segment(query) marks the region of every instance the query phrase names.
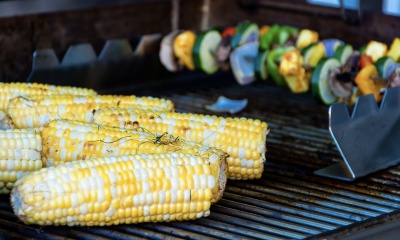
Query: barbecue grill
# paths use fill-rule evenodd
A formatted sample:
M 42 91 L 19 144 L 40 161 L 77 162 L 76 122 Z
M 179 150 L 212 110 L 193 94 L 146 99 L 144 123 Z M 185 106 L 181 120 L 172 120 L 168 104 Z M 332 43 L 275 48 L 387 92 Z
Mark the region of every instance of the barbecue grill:
M 193 72 L 186 71 L 174 74 L 168 73 L 161 69 L 161 75 L 146 76 L 145 71 L 150 72 L 153 67 L 148 65 L 142 69 L 137 69 L 139 76 L 147 80 L 130 82 L 119 79 L 113 81 L 109 79 L 95 90 L 102 94 L 133 94 L 141 96 L 152 96 L 170 99 L 176 103 L 176 111 L 206 114 L 215 114 L 204 107 L 212 104 L 222 95 L 231 99 L 249 99 L 246 108 L 234 115 L 221 113 L 217 114 L 226 117 L 243 117 L 257 119 L 267 122 L 271 130 L 267 138 L 267 153 L 264 173 L 261 179 L 248 181 L 239 181 L 229 180 L 222 199 L 211 207 L 211 216 L 191 221 L 160 223 L 150 223 L 104 227 L 62 227 L 23 225 L 12 212 L 8 196 L 0 196 L 0 239 L 177 239 L 328 239 L 333 238 L 364 239 L 378 237 L 382 239 L 396 236 L 396 229 L 400 224 L 398 220 L 400 216 L 400 168 L 397 166 L 377 172 L 351 182 L 330 179 L 314 175 L 314 171 L 341 161 L 341 156 L 328 130 L 328 107 L 316 102 L 309 93 L 293 94 L 288 89 L 275 86 L 271 81 L 257 82 L 244 86 L 238 84 L 231 73 L 222 71 L 210 76 L 197 71 Z M 269 1 L 241 1 L 243 9 L 248 7 L 252 10 Z M 140 58 L 139 62 L 154 63 L 155 55 L 148 58 Z M 182 8 L 200 4 L 181 0 Z M 154 5 L 158 7 L 170 1 L 154 1 Z M 215 12 L 226 1 L 217 1 Z M 328 12 L 324 12 L 331 21 L 336 16 Z M 55 76 L 54 70 L 49 70 L 50 76 Z M 2 76 L 11 76 L 15 73 L 10 72 Z M 352 41 L 361 41 L 362 35 Z M 131 76 L 124 76 L 129 80 L 135 78 Z M 290 9 L 298 14 L 299 9 Z M 195 14 L 194 19 L 200 20 L 199 16 Z M 49 83 L 60 83 L 53 79 Z M 182 19 L 189 18 L 184 13 Z M 81 82 L 82 87 L 89 84 Z M 280 3 L 277 7 L 286 7 Z

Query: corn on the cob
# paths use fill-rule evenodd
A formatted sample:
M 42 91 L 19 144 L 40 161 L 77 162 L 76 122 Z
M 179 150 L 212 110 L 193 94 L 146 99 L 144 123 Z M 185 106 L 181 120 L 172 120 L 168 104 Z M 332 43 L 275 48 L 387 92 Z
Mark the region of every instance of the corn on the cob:
M 51 120 L 56 119 L 64 119 L 90 122 L 92 119 L 93 111 L 100 108 L 109 107 L 124 107 L 153 108 L 158 110 L 173 111 L 174 107 L 173 103 L 169 100 L 150 97 L 122 96 L 110 95 L 83 96 L 67 95 L 54 95 L 50 96 L 36 95 L 30 95 L 32 96 L 18 97 L 10 100 L 7 110 L 7 112 L 14 121 L 16 128 L 25 129 L 25 128 L 32 129 L 40 128 Z
M 212 190 L 217 184 L 219 172 L 212 172 L 210 161 L 214 159 L 204 159 L 198 156 L 188 154 L 171 153 L 167 154 L 146 154 L 115 157 L 96 158 L 84 161 L 72 162 L 40 170 L 29 175 L 17 182 L 11 194 L 11 201 L 14 212 L 25 224 L 83 226 L 98 226 L 147 222 L 186 220 L 198 218 L 210 215 L 210 206 L 213 199 Z
M 42 168 L 41 152 L 42 148 L 42 144 L 40 135 L 30 130 L 22 130 L 17 129 L 13 130 L 0 130 L 0 194 L 6 194 L 10 192 L 15 182 L 26 174 L 30 172 L 38 170 Z
M 200 144 L 173 137 L 167 134 L 158 135 L 147 132 L 138 132 L 136 131 L 92 124 L 75 121 L 57 120 L 53 120 L 42 129 L 42 138 L 43 146 L 42 157 L 43 163 L 46 167 L 59 165 L 61 163 L 79 160 L 86 160 L 95 157 L 118 156 L 146 153 L 187 153 L 200 156 L 210 160 L 212 169 L 216 172 L 222 171 L 226 173 L 226 153 L 218 149 L 210 147 L 206 147 Z M 218 187 L 213 189 L 214 199 L 220 199 Z M 227 177 L 221 173 L 222 179 Z
M 45 84 L 35 83 L 21 83 L 23 82 L 6 83 L 0 82 L 0 110 L 6 111 L 7 105 L 10 99 L 18 96 L 35 95 L 43 95 L 62 94 L 85 95 L 94 95 L 97 93 L 91 89 L 74 87 L 68 86 L 58 86 Z
M 228 160 L 228 173 L 230 179 L 244 180 L 251 179 L 260 178 L 264 167 L 266 147 L 266 136 L 268 132 L 268 125 L 263 121 L 241 118 L 226 118 L 197 114 L 159 112 L 147 110 L 133 109 L 104 108 L 95 112 L 94 117 L 94 122 L 98 124 L 130 129 L 143 129 L 160 134 L 166 132 L 177 137 L 182 137 L 187 140 L 201 143 L 221 149 L 229 154 Z

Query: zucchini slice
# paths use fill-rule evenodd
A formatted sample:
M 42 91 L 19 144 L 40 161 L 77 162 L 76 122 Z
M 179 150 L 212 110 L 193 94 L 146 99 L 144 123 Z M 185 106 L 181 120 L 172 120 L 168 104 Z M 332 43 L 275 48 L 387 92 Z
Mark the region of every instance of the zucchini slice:
M 332 70 L 341 66 L 339 60 L 335 58 L 324 58 L 319 62 L 314 71 L 311 81 L 311 90 L 313 97 L 325 104 L 330 105 L 334 103 L 338 100 L 338 97 L 334 95 L 330 89 L 329 84 L 329 75 Z
M 353 47 L 351 45 L 347 44 L 343 45 L 342 45 L 337 48 L 334 54 L 334 57 L 338 59 L 342 65 L 346 64 L 347 61 L 352 54 L 353 52 Z
M 268 50 L 264 50 L 266 51 L 259 52 L 256 59 L 255 64 L 255 73 L 257 78 L 263 80 L 267 80 L 268 76 L 267 63 L 267 57 L 269 52 Z
M 193 50 L 193 61 L 196 69 L 199 69 L 203 71 L 208 74 L 212 74 L 216 72 L 219 67 L 215 54 L 218 46 L 221 40 L 221 34 L 216 30 L 208 30 L 210 31 L 201 32 L 196 39 L 196 41 Z
M 312 43 L 310 44 L 306 47 L 301 50 L 301 53 L 304 58 L 304 64 L 308 66 L 309 64 L 310 59 L 313 54 L 314 50 L 315 51 L 317 44 L 318 43 Z
M 388 79 L 392 72 L 396 64 L 394 60 L 390 57 L 386 56 L 379 58 L 375 63 L 378 73 L 379 76 L 385 79 Z
M 257 41 L 259 37 L 259 28 L 257 24 L 249 21 L 245 21 L 238 26 L 236 30 L 236 34 L 233 37 L 231 41 L 231 48 L 235 48 L 247 42 Z

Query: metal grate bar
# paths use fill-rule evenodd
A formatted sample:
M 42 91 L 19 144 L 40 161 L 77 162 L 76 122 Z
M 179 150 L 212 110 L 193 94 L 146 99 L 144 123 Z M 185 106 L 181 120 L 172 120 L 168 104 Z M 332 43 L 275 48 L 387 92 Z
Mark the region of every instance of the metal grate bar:
M 130 238 L 143 239 L 302 239 L 328 235 L 344 229 L 350 230 L 372 221 L 382 221 L 389 216 L 393 216 L 400 211 L 400 167 L 395 167 L 375 173 L 354 182 L 345 182 L 314 176 L 313 171 L 339 161 L 341 157 L 328 131 L 328 108 L 317 103 L 307 94 L 293 94 L 287 89 L 274 87 L 262 82 L 246 86 L 240 86 L 226 78 L 220 81 L 209 81 L 203 86 L 194 90 L 171 89 L 163 91 L 148 90 L 135 93 L 132 87 L 132 94 L 169 98 L 174 101 L 178 112 L 190 112 L 208 114 L 216 114 L 205 109 L 205 105 L 213 104 L 220 94 L 233 99 L 248 98 L 249 104 L 243 111 L 235 115 L 220 113 L 219 116 L 256 118 L 268 122 L 271 131 L 267 138 L 267 148 L 265 170 L 262 179 L 249 181 L 228 181 L 222 200 L 211 207 L 211 216 L 192 221 L 122 225 L 107 227 L 46 227 L 28 226 L 21 224 L 12 213 L 8 198 L 0 195 L 0 229 L 0 234 L 18 238 L 41 238 L 58 239 L 62 236 L 79 239 L 126 239 Z
M 226 215 L 232 216 L 237 218 L 241 218 L 252 221 L 254 222 L 248 226 L 252 228 L 254 227 L 259 230 L 277 234 L 282 230 L 279 228 L 288 229 L 283 232 L 289 237 L 291 237 L 287 233 L 294 230 L 302 234 L 309 235 L 311 234 L 314 235 L 322 232 L 320 229 L 315 228 L 315 226 L 312 227 L 308 226 L 302 222 L 302 224 L 298 224 L 287 221 L 283 221 L 275 218 L 265 218 L 264 216 L 260 216 L 255 214 L 249 214 L 249 212 L 245 212 L 238 210 L 234 208 L 230 208 L 217 205 L 220 206 L 213 211 L 219 213 Z M 268 229 L 263 225 L 269 225 Z M 214 216 L 217 214 L 213 214 L 212 218 Z M 298 235 L 296 232 L 294 235 Z M 259 224 L 255 224 L 258 222 Z
M 394 210 L 400 208 L 400 203 L 393 201 L 387 200 L 373 196 L 383 196 L 379 193 L 373 194 L 370 190 L 369 193 L 372 196 L 368 196 L 364 191 L 359 191 L 359 189 L 355 189 L 351 192 L 346 190 L 342 190 L 344 187 L 340 186 L 342 189 L 335 187 L 336 188 L 330 187 L 328 181 L 323 181 L 324 185 L 313 183 L 314 182 L 321 182 L 321 179 L 311 177 L 307 178 L 299 176 L 300 179 L 296 180 L 288 177 L 284 177 L 277 175 L 277 171 L 269 169 L 264 170 L 270 174 L 263 175 L 263 179 L 271 179 L 278 180 L 278 178 L 280 182 L 290 183 L 290 185 L 295 186 L 305 187 L 324 192 L 328 193 L 332 193 L 345 197 L 338 201 L 346 201 L 346 198 L 355 199 L 367 203 L 373 203 L 366 208 L 373 209 L 379 209 L 382 207 L 379 205 L 391 207 L 389 208 L 385 208 L 384 211 L 389 212 Z M 396 199 L 396 197 L 392 195 L 391 199 Z M 297 181 L 301 179 L 308 181 Z M 363 192 L 365 193 L 358 193 Z M 281 174 L 281 172 L 278 173 Z M 397 196 L 398 201 L 399 200 Z
M 278 212 L 277 216 L 281 217 L 281 215 L 286 213 L 307 218 L 311 220 L 321 221 L 321 222 L 334 224 L 338 227 L 341 226 L 345 226 L 354 223 L 354 221 L 348 220 L 341 217 L 331 216 L 325 214 L 321 214 L 315 211 L 309 211 L 305 209 L 298 208 L 290 206 L 284 205 L 270 201 L 264 197 L 264 195 L 259 196 L 262 199 L 256 199 L 255 195 L 248 194 L 251 196 L 239 195 L 228 191 L 224 194 L 224 198 L 235 201 L 239 201 L 248 204 L 252 206 L 261 207 L 267 209 L 274 210 Z
M 270 222 L 272 221 L 271 225 L 277 225 L 279 226 L 292 223 L 304 225 L 304 226 L 297 228 L 298 231 L 310 233 L 310 232 L 315 231 L 330 230 L 334 229 L 339 226 L 336 224 L 332 224 L 320 221 L 316 221 L 308 216 L 308 218 L 286 213 L 281 211 L 258 207 L 258 205 L 251 205 L 233 201 L 229 200 L 222 199 L 217 205 L 223 207 L 225 206 L 231 209 L 235 209 L 241 213 L 241 217 L 246 218 L 253 218 L 242 213 L 242 212 L 251 213 L 261 217 L 262 220 L 257 219 L 257 221 L 262 222 Z M 215 208 L 215 211 L 221 211 L 221 208 Z M 237 213 L 230 213 L 235 215 Z M 313 230 L 307 230 L 311 228 Z

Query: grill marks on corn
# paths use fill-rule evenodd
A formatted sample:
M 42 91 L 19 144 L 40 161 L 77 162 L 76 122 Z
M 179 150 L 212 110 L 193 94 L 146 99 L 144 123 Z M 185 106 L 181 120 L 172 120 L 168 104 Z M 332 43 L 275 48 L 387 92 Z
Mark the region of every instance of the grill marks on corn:
M 15 122 L 16 128 L 40 128 L 51 120 L 56 119 L 62 119 L 75 120 L 87 122 L 91 122 L 93 117 L 95 110 L 106 107 L 130 107 L 147 108 L 166 111 L 172 111 L 174 108 L 172 101 L 166 99 L 162 99 L 150 97 L 122 96 L 110 95 L 76 96 L 78 95 L 54 95 L 50 96 L 34 95 L 30 95 L 28 96 L 22 96 L 11 99 L 7 108 L 7 112 Z
M 108 157 L 92 159 L 85 161 L 66 163 L 55 167 L 43 169 L 30 175 L 22 180 L 14 189 L 11 196 L 11 200 L 15 214 L 25 223 L 29 224 L 50 225 L 66 225 L 97 226 L 131 223 L 185 220 L 198 218 L 210 215 L 210 206 L 213 199 L 213 192 L 218 180 L 218 175 L 213 171 L 211 163 L 201 157 L 189 154 L 168 153 L 166 154 L 146 154 L 115 157 Z
M 175 113 L 136 109 L 106 108 L 97 111 L 94 115 L 94 122 L 100 124 L 129 129 L 142 130 L 153 132 L 159 134 L 168 133 L 174 136 L 184 138 L 188 140 L 215 147 L 220 148 L 229 154 L 228 160 L 229 176 L 230 179 L 240 179 L 244 180 L 249 179 L 260 178 L 262 174 L 265 157 L 266 148 L 265 144 L 268 125 L 264 122 L 257 120 L 250 119 L 228 118 L 197 114 Z
M 6 194 L 10 192 L 16 181 L 28 173 L 38 170 L 42 168 L 41 152 L 42 148 L 42 143 L 40 135 L 30 130 L 23 130 L 15 129 L 13 130 L 0 130 L 0 194 Z

